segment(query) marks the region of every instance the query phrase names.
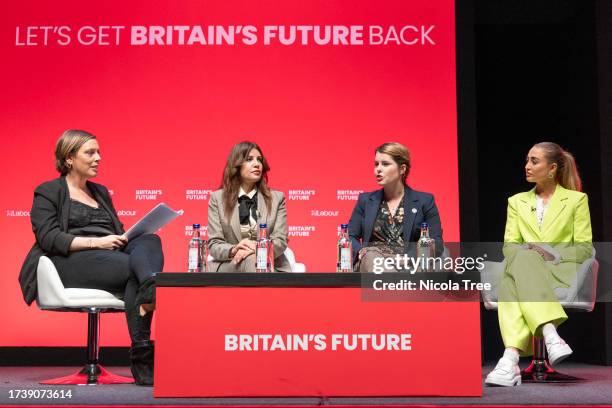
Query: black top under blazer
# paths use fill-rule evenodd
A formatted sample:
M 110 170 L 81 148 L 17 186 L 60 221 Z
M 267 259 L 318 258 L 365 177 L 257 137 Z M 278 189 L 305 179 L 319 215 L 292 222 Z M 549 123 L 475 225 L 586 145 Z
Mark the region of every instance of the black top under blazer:
M 441 224 L 439 213 L 432 194 L 413 190 L 406 186 L 404 190 L 404 204 L 403 237 L 406 247 L 406 253 L 412 253 L 411 243 L 417 242 L 420 237 L 420 224 L 424 222 L 428 223 L 430 237 L 436 240 L 436 254 L 440 255 L 443 251 L 444 247 Z M 383 189 L 372 192 L 360 193 L 349 222 L 349 234 L 352 245 L 354 263 L 358 258 L 358 253 L 363 246 L 368 246 L 373 230 L 379 208 L 383 199 Z
M 68 256 L 74 235 L 68 233 L 68 222 L 70 210 L 70 196 L 65 176 L 43 183 L 35 189 L 33 203 L 30 215 L 32 226 L 36 241 L 24 261 L 19 276 L 19 281 L 24 299 L 29 306 L 37 296 L 37 288 L 36 273 L 40 256 L 47 255 L 57 255 Z M 110 214 L 115 234 L 124 234 L 123 226 L 119 220 L 107 188 L 99 184 L 87 181 L 87 186 L 98 203 Z

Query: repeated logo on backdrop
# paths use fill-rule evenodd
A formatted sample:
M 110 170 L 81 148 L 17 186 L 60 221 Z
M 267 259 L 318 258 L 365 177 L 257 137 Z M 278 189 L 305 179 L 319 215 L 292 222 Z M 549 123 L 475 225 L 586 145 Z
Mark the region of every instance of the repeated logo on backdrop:
M 366 0 L 344 1 L 272 2 L 233 1 L 177 2 L 159 9 L 147 1 L 89 3 L 72 0 L 60 3 L 41 0 L 27 0 L 4 7 L 0 20 L 0 51 L 8 64 L 2 65 L 0 121 L 2 144 L 0 167 L 0 247 L 12 256 L 4 261 L 0 275 L 5 314 L 0 311 L 0 327 L 13 327 L 0 335 L 0 346 L 53 345 L 80 345 L 80 327 L 57 331 L 41 315 L 25 307 L 16 280 L 22 260 L 34 242 L 29 216 L 35 186 L 56 176 L 53 153 L 56 139 L 68 128 L 82 128 L 97 135 L 103 157 L 95 180 L 111 189 L 114 204 L 126 230 L 161 201 L 185 214 L 161 229 L 166 272 L 185 271 L 192 223 L 200 223 L 206 232 L 208 203 L 212 192 L 218 189 L 228 154 L 235 143 L 249 139 L 259 144 L 271 167 L 268 185 L 286 195 L 289 246 L 310 273 L 335 271 L 338 225 L 348 221 L 360 192 L 378 190 L 373 174 L 374 147 L 391 140 L 405 144 L 411 150 L 412 166 L 408 181 L 413 188 L 435 194 L 447 241 L 459 241 L 456 112 L 454 0 L 390 0 L 380 4 Z M 106 345 L 122 345 L 128 341 L 121 316 L 113 316 L 103 332 Z

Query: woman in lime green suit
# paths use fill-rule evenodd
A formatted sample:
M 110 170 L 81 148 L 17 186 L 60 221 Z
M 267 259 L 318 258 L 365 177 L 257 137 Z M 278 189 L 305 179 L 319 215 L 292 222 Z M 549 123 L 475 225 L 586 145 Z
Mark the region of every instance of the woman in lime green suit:
M 581 192 L 581 182 L 573 156 L 555 143 L 543 142 L 533 146 L 528 154 L 525 169 L 527 181 L 535 183 L 535 188 L 527 192 L 517 194 L 509 198 L 503 250 L 506 260 L 504 275 L 498 288 L 499 301 L 498 310 L 500 329 L 505 347 L 504 354 L 493 371 L 486 376 L 485 384 L 511 386 L 522 383 L 518 365 L 519 355 L 532 355 L 532 336 L 544 337 L 550 363 L 554 366 L 573 352 L 558 334 L 556 328 L 568 318 L 553 292 L 555 288 L 570 286 L 581 263 L 592 256 L 592 235 L 587 195 Z

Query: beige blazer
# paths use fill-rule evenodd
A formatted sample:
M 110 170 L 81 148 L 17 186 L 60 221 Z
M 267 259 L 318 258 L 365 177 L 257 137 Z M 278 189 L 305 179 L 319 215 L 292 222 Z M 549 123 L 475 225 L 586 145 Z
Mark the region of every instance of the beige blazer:
M 224 201 L 222 195 L 223 190 L 220 189 L 212 193 L 209 201 L 208 216 L 208 241 L 210 255 L 215 259 L 209 265 L 209 271 L 216 271 L 220 263 L 230 261 L 229 253 L 233 245 L 238 244 L 241 238 L 238 204 L 234 207 L 231 219 L 227 220 L 224 213 Z M 291 272 L 290 265 L 283 253 L 287 247 L 288 235 L 287 219 L 285 198 L 282 192 L 272 190 L 271 208 L 269 212 L 263 196 L 258 190 L 257 199 L 259 216 L 258 223 L 267 223 L 269 237 L 273 243 L 275 259 L 275 271 Z

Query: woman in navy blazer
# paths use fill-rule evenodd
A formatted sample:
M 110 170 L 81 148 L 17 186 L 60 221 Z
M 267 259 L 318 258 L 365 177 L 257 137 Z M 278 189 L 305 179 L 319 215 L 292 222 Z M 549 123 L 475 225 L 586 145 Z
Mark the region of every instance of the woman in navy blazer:
M 390 142 L 377 147 L 375 151 L 374 173 L 378 184 L 383 188 L 376 191 L 360 194 L 349 222 L 349 235 L 352 242 L 355 270 L 362 272 L 372 272 L 375 257 L 394 257 L 398 252 L 412 254 L 411 243 L 418 241 L 421 233 L 421 223 L 428 223 L 430 237 L 436 240 L 436 253 L 440 254 L 443 250 L 442 229 L 438 210 L 432 194 L 416 191 L 407 186 L 406 179 L 410 170 L 410 154 L 407 148 L 400 143 Z

